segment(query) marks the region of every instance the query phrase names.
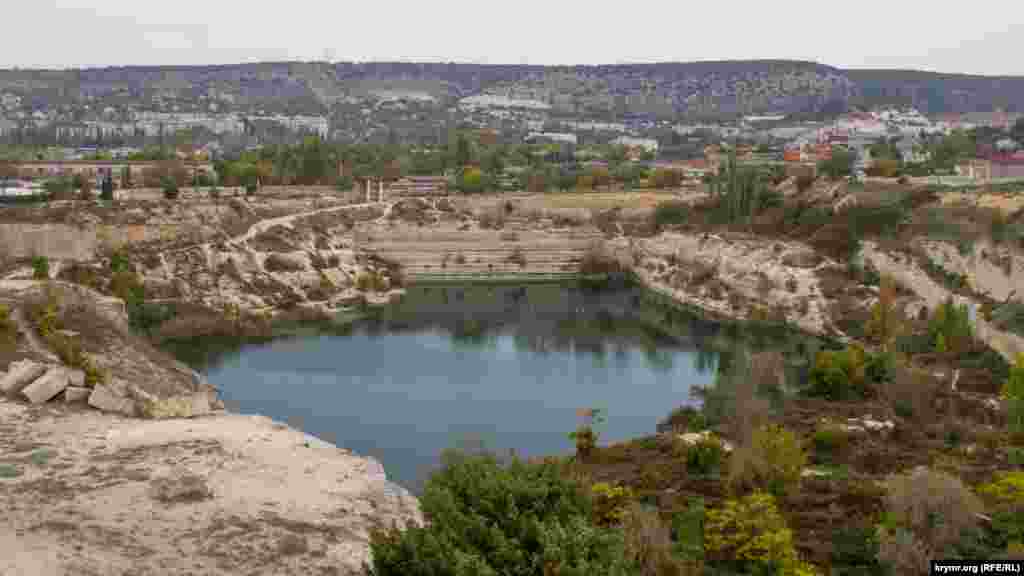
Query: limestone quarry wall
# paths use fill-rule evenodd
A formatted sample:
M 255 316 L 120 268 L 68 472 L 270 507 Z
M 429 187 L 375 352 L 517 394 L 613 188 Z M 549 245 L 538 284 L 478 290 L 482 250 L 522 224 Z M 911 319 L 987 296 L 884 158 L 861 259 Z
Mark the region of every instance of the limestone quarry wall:
M 137 225 L 105 226 L 82 228 L 66 224 L 47 224 L 5 223 L 0 226 L 0 246 L 7 255 L 20 258 L 43 256 L 53 260 L 87 261 L 93 259 L 98 249 L 104 247 L 165 239 L 176 234 L 174 227 Z

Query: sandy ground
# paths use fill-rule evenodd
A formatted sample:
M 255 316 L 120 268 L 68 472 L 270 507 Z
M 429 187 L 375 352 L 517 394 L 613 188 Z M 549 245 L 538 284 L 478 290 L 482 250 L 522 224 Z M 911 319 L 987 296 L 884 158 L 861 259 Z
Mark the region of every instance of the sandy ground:
M 0 571 L 1 576 L 174 574 L 357 574 L 368 557 L 367 535 L 369 528 L 419 518 L 417 503 L 408 493 L 387 481 L 379 462 L 355 455 L 263 417 L 222 414 L 189 420 L 147 421 L 121 418 L 81 408 L 53 404 L 35 407 L 0 398 Z

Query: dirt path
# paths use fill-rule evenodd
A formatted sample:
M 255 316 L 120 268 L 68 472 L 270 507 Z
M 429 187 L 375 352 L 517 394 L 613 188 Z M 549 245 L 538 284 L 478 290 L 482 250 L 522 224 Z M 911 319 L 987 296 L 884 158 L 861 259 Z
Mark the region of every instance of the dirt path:
M 905 260 L 898 260 L 879 250 L 872 242 L 865 242 L 863 250 L 864 257 L 872 262 L 879 272 L 889 274 L 900 283 L 914 292 L 932 309 L 943 303 L 952 293 L 934 281 L 916 265 Z M 1011 365 L 1020 354 L 1024 353 L 1024 338 L 1012 333 L 1001 331 L 987 321 L 979 314 L 975 319 L 976 334 L 978 338 L 1003 356 Z M 973 305 L 976 311 L 981 307 L 977 302 L 961 297 L 955 298 Z
M 29 347 L 33 352 L 52 362 L 59 362 L 59 359 L 40 341 L 36 332 L 24 316 L 22 309 L 16 307 L 12 312 L 11 317 L 18 326 L 20 331 L 25 337 Z
M 367 535 L 370 527 L 419 518 L 416 502 L 407 492 L 386 481 L 381 464 L 352 454 L 263 417 L 223 414 L 189 420 L 139 421 L 61 405 L 31 406 L 0 398 L 0 551 L 0 575 L 9 576 L 162 574 L 357 574 L 368 557 Z
M 232 238 L 227 242 L 230 244 L 237 244 L 246 242 L 252 238 L 278 225 L 290 226 L 293 221 L 303 218 L 325 213 L 349 209 L 356 209 L 375 206 L 380 203 L 362 203 L 337 206 L 284 216 L 262 220 L 252 225 L 245 233 Z

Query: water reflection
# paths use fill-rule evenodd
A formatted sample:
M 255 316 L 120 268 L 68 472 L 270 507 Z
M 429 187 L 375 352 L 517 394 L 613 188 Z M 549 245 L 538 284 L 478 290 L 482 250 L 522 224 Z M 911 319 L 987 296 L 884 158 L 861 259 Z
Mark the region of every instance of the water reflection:
M 514 449 L 527 456 L 571 451 L 566 434 L 576 423 L 576 410 L 597 405 L 609 411 L 603 440 L 614 441 L 654 433 L 657 422 L 679 405 L 695 402 L 691 390 L 701 386 L 727 412 L 730 387 L 749 354 L 768 348 L 796 358 L 809 349 L 801 338 L 783 330 L 750 329 L 717 323 L 680 309 L 637 287 L 602 291 L 566 283 L 528 286 L 413 286 L 401 301 L 369 312 L 354 323 L 292 326 L 272 343 L 249 343 L 202 340 L 174 348 L 182 358 L 203 371 L 237 409 L 300 423 L 307 432 L 336 439 L 341 446 L 381 459 L 389 475 L 414 489 L 425 471 L 435 466 L 441 450 L 475 438 L 500 451 Z

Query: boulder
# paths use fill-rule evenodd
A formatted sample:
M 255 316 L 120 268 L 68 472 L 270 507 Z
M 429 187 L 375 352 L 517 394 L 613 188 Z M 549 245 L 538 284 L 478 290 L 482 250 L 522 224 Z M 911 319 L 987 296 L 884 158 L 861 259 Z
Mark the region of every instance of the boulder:
M 71 404 L 72 403 L 86 403 L 92 391 L 91 389 L 77 386 L 68 386 L 64 392 L 65 403 Z
M 94 388 L 88 399 L 88 405 L 105 412 L 111 412 L 129 416 L 135 416 L 136 412 L 134 401 L 117 393 L 105 385 L 101 385 Z
M 720 438 L 715 437 L 710 430 L 706 430 L 699 433 L 686 433 L 677 435 L 680 440 L 687 445 L 692 446 L 704 441 L 716 439 L 720 442 L 724 452 L 729 453 L 734 449 L 731 443 Z
M 67 369 L 69 381 L 68 386 L 71 387 L 85 388 L 85 374 L 83 370 Z
M 69 384 L 69 370 L 63 367 L 52 367 L 44 374 L 22 390 L 22 395 L 26 398 L 33 404 L 41 404 L 50 400 L 65 390 Z
M 0 392 L 12 395 L 19 393 L 28 385 L 47 371 L 45 366 L 28 359 L 17 362 L 11 363 L 5 376 L 0 379 Z

